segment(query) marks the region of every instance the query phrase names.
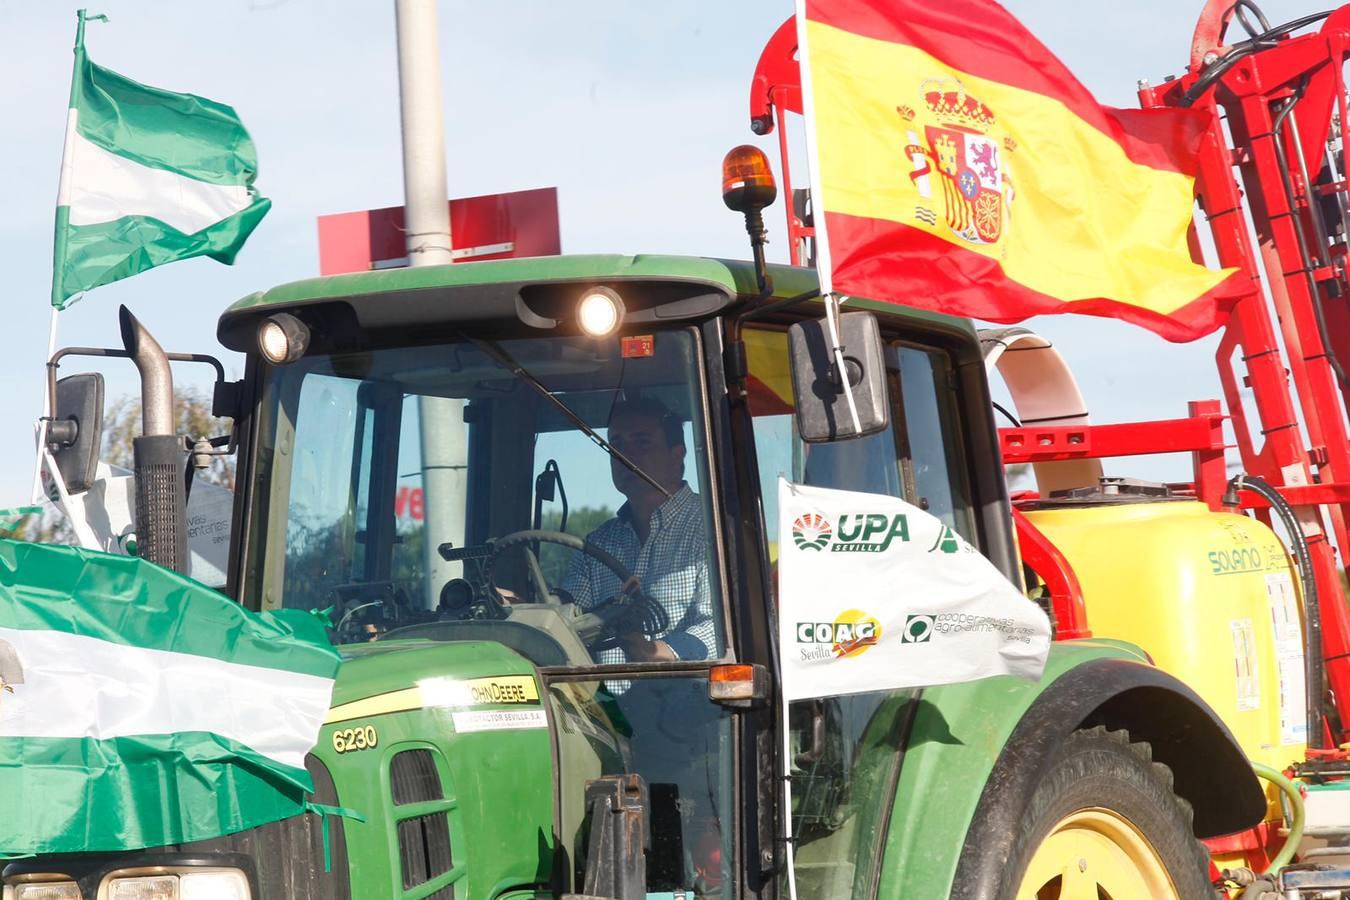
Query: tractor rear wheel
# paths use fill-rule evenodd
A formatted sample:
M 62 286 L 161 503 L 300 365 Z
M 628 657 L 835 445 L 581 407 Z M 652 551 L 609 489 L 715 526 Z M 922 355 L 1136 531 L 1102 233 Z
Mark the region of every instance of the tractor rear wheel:
M 1131 742 L 1126 731 L 1110 731 L 1101 726 L 1074 732 L 1056 751 L 1029 803 L 1011 853 L 1007 877 L 1000 895 L 1009 900 L 1187 900 L 1217 896 L 1210 880 L 1207 855 L 1191 831 L 1191 810 L 1173 794 L 1171 770 L 1153 761 L 1148 743 Z

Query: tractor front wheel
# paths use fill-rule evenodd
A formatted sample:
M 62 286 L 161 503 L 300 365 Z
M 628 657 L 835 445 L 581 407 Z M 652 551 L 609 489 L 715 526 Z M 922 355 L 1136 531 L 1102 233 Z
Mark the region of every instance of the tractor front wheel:
M 1056 751 L 1030 801 L 1013 847 L 1002 897 L 1018 900 L 1185 900 L 1216 896 L 1204 851 L 1192 833 L 1190 810 L 1173 793 L 1171 771 L 1153 760 L 1148 743 L 1131 742 L 1126 732 L 1097 727 L 1074 732 Z

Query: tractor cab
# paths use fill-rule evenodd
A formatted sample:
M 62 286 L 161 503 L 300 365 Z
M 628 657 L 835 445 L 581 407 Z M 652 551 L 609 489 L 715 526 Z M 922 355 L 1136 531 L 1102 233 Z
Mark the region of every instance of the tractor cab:
M 251 353 L 254 402 L 244 425 L 241 484 L 245 486 L 233 590 L 249 608 L 327 610 L 331 637 L 350 658 L 342 678 L 356 677 L 364 660 L 432 643 L 449 649 L 471 641 L 502 645 L 533 664 L 558 742 L 560 839 L 586 845 L 587 783 L 603 775 L 641 774 L 651 832 L 646 859 L 646 892 L 689 890 L 716 897 L 772 845 L 775 755 L 749 752 L 777 731 L 769 695 L 778 539 L 776 479 L 897 496 L 929 510 L 974 542 L 1007 536 L 997 516 L 980 516 L 977 490 L 999 490 L 996 479 L 973 482 L 980 435 L 965 405 L 988 421 L 978 343 L 963 322 L 905 312 L 884 316 L 881 349 L 887 416 L 879 429 L 856 440 L 806 443 L 798 432 L 788 325 L 820 316 L 810 271 L 776 269 L 785 313 L 736 330 L 744 352 L 725 353 L 728 320 L 762 302 L 749 264 L 664 257 L 516 261 L 345 276 L 289 286 L 238 303 L 221 319 L 221 341 Z M 834 896 L 871 880 L 890 803 L 881 801 L 898 762 L 892 747 L 916 692 L 883 691 L 794 705 L 787 772 L 794 780 L 802 889 L 806 896 Z M 545 723 L 505 712 L 500 728 Z
M 484 285 L 428 292 L 419 326 L 378 330 L 366 321 L 354 342 L 339 327 L 345 317 L 404 315 L 417 298 L 376 296 L 321 306 L 290 306 L 261 320 L 259 341 L 276 322 L 278 343 L 305 341 L 300 358 L 269 363 L 262 347 L 240 600 L 254 608 L 328 609 L 331 639 L 359 658 L 425 644 L 493 643 L 519 654 L 545 676 L 545 703 L 562 737 L 560 766 L 590 777 L 631 772 L 644 777 L 656 843 L 648 855 L 648 881 L 655 890 L 713 889 L 727 878 L 720 861 L 732 859 L 731 830 L 719 826 L 734 793 L 731 713 L 709 697 L 709 669 L 731 659 L 726 580 L 706 385 L 704 336 L 691 324 L 659 321 L 648 303 L 728 303 L 704 284 L 539 285 L 518 303 L 484 296 Z M 585 813 L 583 777 L 560 783 L 563 820 L 575 834 Z M 539 707 L 523 701 L 514 710 L 478 725 L 486 729 L 545 726 Z M 506 682 L 481 685 L 487 705 L 530 699 Z M 449 665 L 441 678 L 462 676 Z M 643 324 L 618 328 L 623 317 Z

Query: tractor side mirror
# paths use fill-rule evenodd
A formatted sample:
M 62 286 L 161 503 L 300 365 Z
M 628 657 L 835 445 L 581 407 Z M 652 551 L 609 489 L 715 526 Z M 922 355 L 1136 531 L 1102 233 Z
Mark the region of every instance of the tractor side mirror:
M 60 379 L 56 384 L 55 407 L 48 428 L 48 444 L 67 490 L 71 495 L 87 491 L 95 481 L 97 463 L 100 455 L 104 404 L 104 380 L 100 373 L 79 373 Z
M 884 430 L 889 424 L 889 408 L 884 351 L 876 318 L 869 312 L 858 311 L 840 314 L 838 324 L 845 372 L 841 375 L 833 357 L 829 327 L 824 319 L 796 323 L 789 328 L 791 371 L 796 402 L 798 433 L 806 443 L 819 443 L 863 437 Z M 841 378 L 847 376 L 858 415 L 860 429 L 855 432 Z

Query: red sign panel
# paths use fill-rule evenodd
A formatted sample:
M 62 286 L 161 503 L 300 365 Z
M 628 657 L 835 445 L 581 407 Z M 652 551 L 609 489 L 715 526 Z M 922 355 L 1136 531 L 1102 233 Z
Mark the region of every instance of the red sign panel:
M 449 204 L 455 262 L 553 255 L 561 253 L 557 188 L 544 188 L 451 200 Z M 322 216 L 318 220 L 321 275 L 366 271 L 407 265 L 403 206 Z

